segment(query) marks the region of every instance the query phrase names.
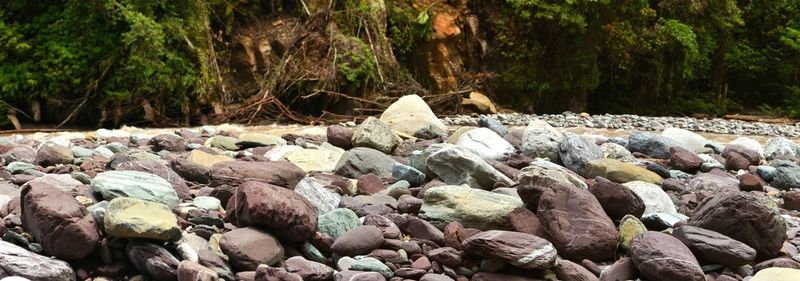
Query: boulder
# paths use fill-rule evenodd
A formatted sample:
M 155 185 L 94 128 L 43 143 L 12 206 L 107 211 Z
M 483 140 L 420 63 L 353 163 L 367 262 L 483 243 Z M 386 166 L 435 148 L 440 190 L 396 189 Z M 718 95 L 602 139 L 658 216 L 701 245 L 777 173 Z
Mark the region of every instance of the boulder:
M 123 197 L 130 197 L 163 204 L 171 208 L 177 205 L 179 200 L 176 191 L 168 181 L 158 176 L 144 172 L 134 171 L 108 171 L 97 174 L 92 180 L 91 185 L 93 191 L 99 193 L 103 199 L 108 200 Z
M 334 174 L 355 179 L 366 174 L 374 174 L 380 177 L 391 177 L 392 173 L 392 167 L 396 161 L 382 152 L 374 149 L 363 147 L 356 147 L 344 153 L 338 161 L 334 170 Z
M 598 145 L 597 145 L 589 139 L 572 133 L 566 133 L 559 143 L 559 156 L 565 167 L 585 177 L 586 175 L 585 165 L 593 160 L 603 159 L 603 152 Z
M 441 227 L 453 221 L 457 221 L 466 227 L 484 230 L 497 229 L 512 229 L 508 216 L 515 208 L 522 206 L 522 201 L 516 197 L 472 188 L 463 186 L 439 186 L 426 190 L 420 216 L 432 223 Z
M 771 182 L 771 186 L 781 189 L 800 188 L 800 166 L 793 162 L 789 161 L 781 160 L 777 160 L 779 161 L 774 161 L 770 164 L 775 168 L 775 174 L 774 174 Z
M 468 149 L 485 160 L 499 160 L 501 161 L 507 159 L 511 154 L 515 153 L 514 147 L 502 137 L 488 128 L 477 128 L 466 132 L 461 135 L 455 145 L 457 145 Z
M 66 281 L 75 281 L 76 277 L 75 273 L 68 263 L 36 254 L 11 243 L 4 241 L 0 241 L 0 277 L 18 276 L 29 280 Z
M 682 242 L 700 258 L 707 261 L 732 267 L 740 266 L 753 263 L 756 256 L 756 251 L 747 245 L 717 232 L 693 226 L 685 225 L 674 229 L 673 236 Z
M 139 240 L 131 240 L 126 247 L 126 253 L 128 258 L 137 270 L 153 280 L 178 281 L 178 268 L 181 262 L 168 251 L 159 245 Z
M 352 148 L 353 129 L 339 125 L 333 125 L 326 128 L 326 136 L 327 142 L 337 147 L 344 149 L 348 149 Z
M 535 158 L 546 158 L 553 162 L 560 162 L 558 148 L 558 144 L 563 137 L 562 133 L 548 124 L 546 121 L 540 120 L 533 120 L 524 128 L 522 139 L 522 152 L 526 155 Z
M 372 148 L 387 154 L 391 153 L 393 149 L 397 146 L 399 142 L 398 138 L 394 135 L 389 127 L 385 123 L 374 117 L 369 117 L 361 123 L 354 131 L 352 138 L 352 144 L 356 147 L 365 147 Z
M 23 188 L 21 196 L 22 220 L 23 227 L 42 245 L 44 252 L 57 258 L 71 260 L 81 259 L 93 253 L 100 239 L 100 235 L 94 217 L 74 197 L 54 187 L 46 185 L 30 185 Z
M 783 137 L 773 137 L 767 141 L 764 149 L 764 153 L 767 160 L 781 159 L 784 160 L 796 160 L 800 154 L 800 145 L 794 142 Z
M 529 234 L 518 232 L 495 230 L 490 230 L 473 235 L 462 242 L 462 247 L 465 253 L 491 259 L 496 259 L 524 269 L 545 269 L 553 267 L 556 262 L 557 252 L 553 245 L 545 239 Z
M 155 136 L 148 141 L 148 144 L 152 146 L 153 151 L 160 151 L 164 150 L 172 152 L 178 152 L 185 151 L 187 147 L 186 141 L 181 137 L 177 135 L 173 134 L 161 134 Z
M 181 199 L 186 199 L 191 198 L 190 190 L 184 179 L 175 172 L 160 161 L 152 160 L 134 160 L 125 162 L 118 164 L 115 170 L 124 171 L 138 171 L 153 174 L 167 180 L 175 190 L 177 195 Z
M 238 186 L 246 182 L 251 181 L 261 182 L 290 189 L 295 187 L 299 181 L 305 177 L 306 173 L 294 164 L 284 161 L 261 162 L 241 161 L 228 161 L 215 164 L 210 168 L 210 186 L 219 186 L 223 185 Z
M 677 214 L 677 210 L 668 194 L 657 185 L 650 183 L 639 181 L 635 181 L 631 182 L 625 183 L 623 185 L 628 188 L 641 198 L 645 205 L 645 209 L 643 216 L 655 213 L 662 213 Z
M 426 166 L 443 181 L 450 185 L 459 185 L 466 184 L 475 188 L 488 189 L 492 189 L 497 182 L 505 183 L 508 186 L 514 185 L 512 180 L 495 169 L 481 158 L 465 148 L 455 147 L 445 147 L 427 157 Z
M 750 165 L 758 165 L 761 157 L 757 150 L 753 150 L 741 145 L 732 144 L 728 144 L 722 152 L 721 156 L 725 158 L 725 165 L 726 169 L 731 170 L 747 170 Z
M 768 259 L 778 255 L 783 243 L 787 239 L 786 228 L 776 204 L 767 197 L 756 193 L 738 192 L 736 193 L 719 193 L 701 203 L 690 218 L 687 224 L 718 232 L 744 243 L 756 250 L 758 259 Z
M 553 243 L 561 256 L 573 260 L 579 260 L 588 259 L 594 261 L 603 261 L 613 258 L 617 244 L 617 231 L 613 222 L 606 214 L 598 201 L 589 191 L 569 186 L 565 184 L 558 183 L 550 186 L 546 186 L 539 201 L 537 215 L 550 236 Z
M 348 231 L 338 238 L 335 241 L 331 247 L 332 252 L 340 256 L 353 256 L 366 254 L 380 247 L 384 242 L 382 231 L 377 227 L 370 225 L 365 225 L 354 228 Z
M 181 236 L 181 230 L 178 226 L 176 218 L 168 207 L 162 204 L 131 198 L 120 197 L 110 201 L 106 208 L 103 225 L 106 233 L 111 236 L 121 238 L 134 238 L 151 239 L 165 241 L 177 241 Z
M 74 159 L 73 153 L 68 147 L 51 142 L 47 142 L 42 144 L 37 151 L 34 163 L 43 167 L 54 166 L 60 164 L 72 164 Z
M 764 157 L 764 149 L 758 141 L 754 139 L 747 137 L 739 137 L 730 142 L 725 146 L 734 145 L 743 147 L 749 150 L 757 152 L 761 159 Z
M 271 233 L 289 241 L 298 242 L 304 242 L 317 230 L 317 212 L 313 204 L 301 195 L 289 189 L 257 181 L 248 181 L 239 186 L 234 197 L 227 204 L 228 221 L 240 227 L 253 226 L 269 229 Z
M 624 183 L 634 181 L 641 181 L 656 184 L 660 184 L 663 180 L 663 178 L 657 174 L 646 169 L 632 164 L 613 159 L 605 159 L 593 160 L 587 163 L 584 167 L 584 174 L 587 178 L 602 177 L 615 182 Z
M 701 167 L 704 162 L 705 161 L 693 152 L 688 150 L 681 147 L 675 147 L 671 147 L 669 151 L 670 152 L 669 165 L 675 169 L 690 173 L 697 171 Z
M 341 196 L 338 194 L 324 187 L 314 178 L 310 177 L 306 177 L 298 183 L 294 190 L 298 193 L 302 195 L 316 207 L 317 214 L 321 215 L 331 211 L 337 208 L 341 200 Z
M 259 229 L 251 227 L 245 227 L 243 228 L 238 228 L 222 234 L 222 236 L 219 241 L 219 246 L 223 253 L 228 256 L 232 266 L 238 271 L 249 271 L 256 270 L 259 264 L 272 265 L 276 264 L 284 256 L 284 249 L 277 239 L 268 233 Z
M 597 199 L 608 216 L 613 220 L 619 220 L 628 215 L 632 215 L 635 217 L 641 217 L 646 208 L 643 200 L 638 195 L 628 188 L 620 184 L 609 181 L 599 177 L 595 179 L 595 184 L 588 189 Z
M 710 149 L 706 147 L 706 144 L 710 142 L 704 137 L 698 134 L 684 129 L 676 128 L 668 128 L 661 132 L 661 136 L 666 137 L 675 141 L 688 150 L 695 153 L 705 153 L 710 151 Z
M 630 134 L 628 141 L 628 149 L 632 152 L 637 152 L 656 158 L 667 159 L 670 157 L 669 148 L 676 146 L 681 146 L 681 144 L 673 139 L 651 133 L 637 131 Z
M 629 254 L 642 275 L 652 281 L 671 281 L 675 280 L 696 281 L 705 281 L 706 279 L 700 265 L 689 249 L 677 239 L 667 234 L 652 231 L 648 231 L 635 237 L 631 243 Z
M 442 121 L 437 118 L 424 100 L 416 95 L 408 95 L 402 97 L 390 105 L 380 116 L 380 120 L 387 124 L 391 129 L 408 135 L 417 136 L 426 136 L 437 137 L 446 134 L 446 127 Z

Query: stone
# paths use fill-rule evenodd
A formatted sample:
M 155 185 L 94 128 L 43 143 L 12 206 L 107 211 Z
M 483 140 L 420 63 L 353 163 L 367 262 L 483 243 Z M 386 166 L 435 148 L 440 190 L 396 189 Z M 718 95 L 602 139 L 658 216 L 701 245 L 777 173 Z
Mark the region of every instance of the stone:
M 659 212 L 645 215 L 641 217 L 642 222 L 647 225 L 649 229 L 658 230 L 664 230 L 668 228 L 672 228 L 677 227 L 679 223 L 683 224 L 687 221 L 689 217 L 679 213 L 667 213 Z
M 533 235 L 519 232 L 504 231 L 498 230 L 490 230 L 473 235 L 462 242 L 462 246 L 466 254 L 481 256 L 480 257 L 496 259 L 506 262 L 523 269 L 544 269 L 553 267 L 556 262 L 557 252 L 553 245 L 546 240 Z
M 223 253 L 229 257 L 232 267 L 238 271 L 243 271 L 256 270 L 259 264 L 274 265 L 283 257 L 284 251 L 283 247 L 274 236 L 262 230 L 252 227 L 247 227 L 243 228 L 238 228 L 222 234 L 222 236 L 219 242 L 219 246 Z
M 389 106 L 380 116 L 380 120 L 386 124 L 393 130 L 409 135 L 415 136 L 424 135 L 430 136 L 433 138 L 446 134 L 446 127 L 443 122 L 436 117 L 433 112 L 424 100 L 420 97 L 416 95 L 408 95 L 400 98 Z
M 177 277 L 178 281 L 216 281 L 220 279 L 218 273 L 195 262 L 184 260 L 182 260 L 178 267 Z
M 753 173 L 748 173 L 740 175 L 738 179 L 739 181 L 739 186 L 740 190 L 745 191 L 763 191 L 766 184 L 759 176 Z
M 766 165 L 761 165 L 756 168 L 756 173 L 763 179 L 768 182 L 771 182 L 774 178 L 777 173 L 777 169 L 774 167 Z
M 463 98 L 461 104 L 463 107 L 470 108 L 478 113 L 498 113 L 497 109 L 493 102 L 485 95 L 477 91 L 473 91 L 469 93 L 468 98 Z
M 433 224 L 441 227 L 453 221 L 457 221 L 466 227 L 484 230 L 497 229 L 512 229 L 508 216 L 515 208 L 522 206 L 522 201 L 518 198 L 511 196 L 473 188 L 461 185 L 463 186 L 439 186 L 428 189 L 425 194 L 420 216 Z
M 677 213 L 677 209 L 670 198 L 668 194 L 657 185 L 640 181 L 626 182 L 623 185 L 628 188 L 641 198 L 645 205 L 645 210 L 642 216 L 660 212 L 673 214 Z
M 167 280 L 176 281 L 178 277 L 178 268 L 181 262 L 164 248 L 156 244 L 137 240 L 131 240 L 126 247 L 126 253 L 128 258 L 137 270 L 153 280 Z
M 364 217 L 364 225 L 372 225 L 378 227 L 382 231 L 384 238 L 391 239 L 401 239 L 402 234 L 398 226 L 391 220 L 381 215 L 369 214 Z
M 332 280 L 334 273 L 334 269 L 324 264 L 304 259 L 303 257 L 296 256 L 290 258 L 285 261 L 286 267 L 289 271 L 293 272 L 301 276 L 306 281 L 325 281 Z
M 174 171 L 161 162 L 154 160 L 132 160 L 121 163 L 117 165 L 116 170 L 121 171 L 138 171 L 153 174 L 167 180 L 175 190 L 177 196 L 181 199 L 191 198 L 190 190 L 184 179 L 181 177 Z
M 613 159 L 625 162 L 636 162 L 637 160 L 624 146 L 614 143 L 609 142 L 601 144 L 600 147 L 603 152 L 605 158 Z
M 221 207 L 221 202 L 218 198 L 206 196 L 198 196 L 193 199 L 193 205 L 199 208 L 210 211 L 215 211 L 219 210 L 222 206 Z
M 374 117 L 368 117 L 355 129 L 352 138 L 352 143 L 354 147 L 365 147 L 372 148 L 387 154 L 391 153 L 394 148 L 398 145 L 399 141 L 387 124 Z
M 800 191 L 787 191 L 787 192 L 783 194 L 784 208 L 791 210 L 800 210 Z
M 536 119 L 530 122 L 524 129 L 522 139 L 522 152 L 526 155 L 535 158 L 545 158 L 555 163 L 560 162 L 560 159 L 558 149 L 558 144 L 563 137 L 562 133 L 550 125 L 545 121 Z
M 197 164 L 185 159 L 178 158 L 171 161 L 170 164 L 171 167 L 174 172 L 187 181 L 206 184 L 210 181 L 209 171 L 208 167 Z
M 278 136 L 273 135 L 264 133 L 244 133 L 237 136 L 238 141 L 236 144 L 237 146 L 245 148 L 253 147 L 274 146 L 279 146 L 286 145 L 287 141 L 282 138 Z
M 23 188 L 21 196 L 22 220 L 22 225 L 42 246 L 45 253 L 60 259 L 74 260 L 84 258 L 93 253 L 100 239 L 100 235 L 94 217 L 74 197 L 54 187 L 46 185 L 28 185 Z
M 232 137 L 226 136 L 218 135 L 208 139 L 205 144 L 205 146 L 224 150 L 235 151 L 240 148 L 235 144 L 238 142 L 238 139 Z
M 390 177 L 392 174 L 392 167 L 396 161 L 382 152 L 374 149 L 363 147 L 356 147 L 344 153 L 337 163 L 334 172 L 337 175 L 352 178 L 357 178 L 363 175 L 370 174 L 374 174 L 380 177 Z
M 341 196 L 324 187 L 313 177 L 306 177 L 298 183 L 294 190 L 298 193 L 302 195 L 316 207 L 317 214 L 321 215 L 331 211 L 337 208 L 341 200 Z
M 0 154 L 0 158 L 2 158 L 5 163 L 18 162 L 30 163 L 34 163 L 37 156 L 37 152 L 30 147 L 24 146 L 17 146 L 9 150 L 4 153 Z
M 343 208 L 338 208 L 327 213 L 320 215 L 318 226 L 319 232 L 323 233 L 335 239 L 336 239 L 348 231 L 361 225 L 357 215 L 352 210 Z
M 738 191 L 740 183 L 737 179 L 723 172 L 712 171 L 708 173 L 697 173 L 688 183 L 686 187 L 688 191 L 701 191 L 718 193 L 716 192 L 734 192 Z
M 800 154 L 800 145 L 794 142 L 783 137 L 774 137 L 767 140 L 764 150 L 764 154 L 767 160 L 781 159 L 784 160 L 796 160 Z
M 599 280 L 602 281 L 610 281 L 633 280 L 637 280 L 637 270 L 631 259 L 628 257 L 624 257 L 609 266 L 600 273 Z
M 771 165 L 776 169 L 776 171 L 771 182 L 771 186 L 781 189 L 800 188 L 800 166 L 793 162 L 783 160 L 774 161 Z
M 439 248 L 430 250 L 427 254 L 430 260 L 434 261 L 440 264 L 452 267 L 456 267 L 460 265 L 462 261 L 461 253 L 457 250 L 451 247 L 443 247 Z
M 591 281 L 595 281 L 599 280 L 597 276 L 593 273 L 579 264 L 572 262 L 568 260 L 560 260 L 558 265 L 555 269 L 557 277 L 561 280 Z
M 392 170 L 392 177 L 398 180 L 404 180 L 408 182 L 412 186 L 420 186 L 425 183 L 426 175 L 422 172 L 411 166 L 405 165 L 398 163 L 394 163 Z
M 317 230 L 317 211 L 313 204 L 301 195 L 289 189 L 257 181 L 248 181 L 238 187 L 235 195 L 228 203 L 226 210 L 228 214 L 227 219 L 239 227 L 254 226 L 269 229 L 271 233 L 289 241 L 298 242 L 304 242 Z
M 698 170 L 705 161 L 693 152 L 681 147 L 675 147 L 670 147 L 669 151 L 670 153 L 669 161 L 669 165 L 675 169 L 690 173 Z
M 366 254 L 380 247 L 384 241 L 383 235 L 380 229 L 371 225 L 367 225 L 354 228 L 348 231 L 338 238 L 335 241 L 331 247 L 332 252 L 340 256 L 353 256 Z
M 496 160 L 500 161 L 505 160 L 512 154 L 516 152 L 513 146 L 501 136 L 487 128 L 477 128 L 466 132 L 461 135 L 455 145 L 457 145 L 468 149 L 485 160 Z
M 318 149 L 303 149 L 292 151 L 286 154 L 285 158 L 287 161 L 296 165 L 306 173 L 315 172 L 331 172 L 335 169 L 341 155 L 341 154 L 326 150 Z
M 741 242 L 737 241 L 717 232 L 689 225 L 685 225 L 674 229 L 673 236 L 686 245 L 698 257 L 707 261 L 731 267 L 736 267 L 752 263 L 755 259 L 756 255 L 756 250 Z
M 224 155 L 213 155 L 208 153 L 201 150 L 192 150 L 187 158 L 191 163 L 197 164 L 207 168 L 211 168 L 215 164 L 221 162 L 230 161 L 234 161 L 234 159 Z
M 76 179 L 72 178 L 72 176 L 68 174 L 45 174 L 29 181 L 24 185 L 37 186 L 48 186 L 53 187 L 61 191 L 71 194 L 78 192 L 83 189 L 84 184 Z
M 129 197 L 163 204 L 170 208 L 176 206 L 179 200 L 176 191 L 168 181 L 158 176 L 144 172 L 134 171 L 108 171 L 97 174 L 92 180 L 91 183 L 92 190 L 100 194 L 104 200 L 110 200 L 122 197 Z
M 586 176 L 585 165 L 593 160 L 603 159 L 603 152 L 598 145 L 587 138 L 571 133 L 566 133 L 559 143 L 559 156 L 565 167 L 579 175 Z
M 612 182 L 598 176 L 595 180 L 595 184 L 589 187 L 589 191 L 594 195 L 603 208 L 606 214 L 613 220 L 619 220 L 628 215 L 632 215 L 635 217 L 641 217 L 644 212 L 646 207 L 642 199 L 634 192 L 621 184 Z
M 491 130 L 499 135 L 505 137 L 508 133 L 508 129 L 501 123 L 495 119 L 490 116 L 486 115 L 481 115 L 478 119 L 477 123 L 481 127 L 483 127 Z
M 800 280 L 800 270 L 796 269 L 788 268 L 774 267 L 772 268 L 767 268 L 757 272 L 749 281 L 789 281 Z
M 661 136 L 669 138 L 675 141 L 690 151 L 697 153 L 704 153 L 710 151 L 706 146 L 709 142 L 706 138 L 698 134 L 684 129 L 676 128 L 668 128 L 661 132 Z
M 508 216 L 511 223 L 514 231 L 526 233 L 534 235 L 540 237 L 547 237 L 546 230 L 539 220 L 537 216 L 533 212 L 528 209 L 523 207 L 520 207 L 513 210 Z M 445 232 L 447 232 L 447 227 L 451 225 L 449 224 L 445 228 Z
M 136 238 L 151 239 L 165 241 L 177 241 L 181 236 L 181 230 L 178 226 L 176 218 L 168 207 L 162 204 L 153 202 L 146 201 L 134 198 L 121 197 L 112 200 L 108 203 L 103 219 L 103 223 L 105 231 L 108 235 L 120 238 Z
M 359 195 L 369 195 L 374 194 L 386 189 L 384 183 L 381 178 L 373 174 L 367 174 L 359 177 L 356 186 Z
M 765 196 L 754 193 L 738 192 L 736 193 L 719 193 L 699 204 L 694 213 L 688 220 L 688 224 L 717 232 L 744 243 L 753 248 L 757 251 L 757 259 L 767 259 L 777 256 L 784 242 L 787 238 L 786 227 L 775 203 Z
M 248 181 L 254 181 L 261 182 L 290 189 L 295 187 L 299 181 L 305 177 L 306 173 L 296 165 L 285 161 L 258 162 L 244 161 L 228 161 L 215 164 L 210 168 L 210 186 L 219 186 L 223 185 L 238 186 Z
M 326 136 L 327 142 L 337 147 L 344 149 L 348 149 L 352 148 L 353 129 L 343 126 L 337 125 L 327 126 L 326 132 Z M 386 120 L 383 121 L 388 123 Z
M 726 147 L 733 145 L 742 147 L 748 150 L 757 152 L 762 159 L 764 155 L 764 149 L 758 141 L 748 137 L 739 137 L 729 142 Z
M 594 261 L 603 261 L 613 258 L 617 243 L 617 231 L 613 223 L 603 210 L 599 202 L 589 191 L 572 187 L 565 184 L 555 184 L 550 186 L 544 187 L 544 191 L 539 201 L 537 215 L 550 236 L 550 240 L 558 250 L 559 254 L 567 259 L 578 260 L 588 259 Z
M 635 131 L 631 133 L 628 139 L 628 149 L 632 152 L 638 152 L 650 156 L 654 158 L 667 159 L 670 157 L 669 148 L 676 146 L 681 146 L 681 144 L 673 139 L 651 133 Z
M 350 270 L 362 271 L 369 272 L 378 272 L 386 278 L 394 277 L 394 272 L 387 266 L 377 259 L 370 257 L 362 257 L 364 258 L 357 259 L 356 262 L 351 265 Z
M 454 279 L 446 275 L 442 274 L 427 273 L 418 280 L 423 281 L 454 281 Z
M 416 239 L 428 240 L 438 245 L 442 245 L 444 242 L 444 233 L 428 221 L 412 216 L 399 218 L 395 217 L 393 219 L 403 233 Z
M 334 281 L 385 281 L 387 280 L 384 276 L 377 272 L 368 272 L 348 270 L 344 270 L 335 274 Z
M 622 248 L 627 250 L 630 246 L 632 240 L 638 235 L 647 231 L 647 228 L 636 216 L 626 215 L 621 219 L 618 232 L 619 234 L 619 243 Z
M 68 281 L 75 281 L 76 277 L 75 273 L 68 263 L 36 254 L 26 249 L 5 241 L 0 241 L 0 277 L 6 277 L 15 276 L 25 278 L 29 280 Z
M 743 146 L 734 144 L 728 144 L 723 151 L 721 155 L 725 160 L 725 168 L 729 170 L 747 170 L 750 165 L 758 165 L 760 158 L 758 151 L 749 149 Z
M 656 184 L 660 184 L 663 180 L 663 178 L 657 174 L 646 169 L 632 164 L 613 159 L 605 159 L 593 160 L 587 163 L 584 167 L 584 176 L 591 178 L 600 176 L 612 181 L 620 183 L 624 183 L 634 181 L 641 181 Z
M 34 163 L 43 167 L 54 166 L 60 164 L 72 164 L 74 159 L 72 152 L 68 147 L 51 142 L 47 142 L 42 144 L 37 151 Z
M 426 161 L 427 167 L 443 181 L 450 185 L 459 185 L 466 184 L 474 188 L 487 189 L 492 189 L 497 182 L 505 183 L 508 186 L 513 185 L 513 181 L 509 178 L 498 171 L 478 156 L 466 149 L 458 147 L 446 147 L 428 156 Z
M 164 150 L 172 152 L 178 152 L 185 151 L 187 143 L 183 138 L 177 135 L 173 134 L 161 134 L 155 136 L 148 141 L 148 144 L 152 146 L 154 151 L 159 151 Z
M 705 276 L 698 262 L 689 249 L 677 239 L 667 234 L 652 231 L 648 231 L 635 237 L 631 243 L 629 254 L 642 275 L 652 281 L 670 281 L 675 280 L 698 281 L 706 281 Z

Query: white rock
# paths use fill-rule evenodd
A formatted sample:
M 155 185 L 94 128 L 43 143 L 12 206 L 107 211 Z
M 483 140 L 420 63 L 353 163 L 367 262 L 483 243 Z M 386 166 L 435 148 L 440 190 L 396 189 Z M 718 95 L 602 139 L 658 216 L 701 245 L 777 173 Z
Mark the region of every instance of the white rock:
M 677 211 L 668 194 L 657 185 L 640 181 L 634 181 L 622 184 L 627 187 L 639 196 L 646 206 L 643 216 L 656 213 L 660 213 L 677 214 Z
M 304 149 L 300 146 L 294 145 L 287 145 L 275 147 L 270 150 L 263 155 L 270 161 L 277 161 L 285 159 L 286 155 L 294 151 L 299 151 Z
M 751 138 L 745 137 L 739 137 L 728 144 L 732 144 L 739 145 L 751 150 L 758 151 L 761 157 L 764 158 L 764 150 L 760 143 L 757 141 Z
M 503 160 L 507 159 L 509 155 L 515 153 L 514 147 L 502 137 L 493 131 L 487 128 L 478 128 L 468 131 L 461 135 L 456 145 L 466 148 L 470 150 L 484 159 L 499 160 Z
M 312 177 L 307 177 L 296 184 L 294 191 L 306 197 L 311 203 L 317 207 L 317 214 L 321 215 L 331 211 L 337 208 L 341 200 L 341 196 L 325 188 Z
M 696 153 L 705 153 L 711 151 L 711 149 L 704 146 L 709 142 L 706 138 L 700 135 L 690 131 L 684 129 L 676 128 L 668 128 L 661 132 L 661 136 L 667 137 L 676 141 L 688 149 L 692 150 Z
M 559 160 L 558 145 L 559 141 L 563 138 L 563 134 L 543 120 L 535 120 L 530 122 L 523 132 L 523 135 L 521 140 L 523 153 L 534 158 L 546 158 L 557 163 Z
M 438 119 L 424 100 L 420 97 L 416 95 L 407 95 L 399 99 L 389 106 L 380 116 L 380 120 L 388 125 L 392 129 L 412 136 L 419 131 L 427 130 L 435 136 L 441 135 L 446 132 L 446 127 L 442 121 Z

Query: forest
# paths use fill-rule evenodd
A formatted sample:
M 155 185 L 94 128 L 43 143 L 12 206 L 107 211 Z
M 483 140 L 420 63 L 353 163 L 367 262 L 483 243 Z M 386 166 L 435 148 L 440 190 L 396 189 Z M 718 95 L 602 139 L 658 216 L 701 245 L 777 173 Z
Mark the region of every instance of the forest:
M 525 113 L 579 112 L 671 115 L 747 113 L 800 118 L 800 1 L 790 0 L 329 0 L 8 0 L 0 2 L 0 113 L 0 121 L 8 128 L 12 118 L 25 122 L 80 126 L 116 126 L 122 124 L 183 125 L 216 122 L 255 122 L 264 118 L 301 122 L 360 114 L 372 114 L 404 94 L 421 94 L 438 112 L 460 112 L 459 96 L 478 90 L 504 108 Z

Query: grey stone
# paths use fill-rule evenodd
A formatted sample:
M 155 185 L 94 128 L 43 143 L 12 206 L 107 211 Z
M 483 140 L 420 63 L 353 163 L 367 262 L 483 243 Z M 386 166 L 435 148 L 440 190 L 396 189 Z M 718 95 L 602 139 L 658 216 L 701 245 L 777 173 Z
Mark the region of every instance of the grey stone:
M 542 120 L 535 120 L 530 122 L 524 130 L 521 142 L 522 142 L 522 152 L 526 155 L 535 158 L 546 158 L 553 162 L 560 162 L 560 159 L 558 149 L 558 143 L 563 138 L 563 134 L 551 126 L 546 122 Z
M 327 235 L 334 239 L 336 239 L 348 231 L 362 225 L 358 217 L 351 209 L 339 208 L 318 216 L 318 231 Z
M 369 117 L 361 123 L 354 131 L 352 138 L 352 144 L 356 147 L 366 147 L 375 149 L 388 154 L 396 147 L 399 142 L 396 136 L 392 132 L 388 125 L 374 117 Z
M 681 144 L 670 138 L 650 133 L 636 131 L 630 134 L 628 142 L 628 149 L 632 152 L 637 152 L 645 154 L 655 158 L 668 159 L 670 155 L 669 148 L 676 146 L 681 146 Z
M 595 143 L 588 139 L 572 133 L 566 133 L 563 139 L 559 143 L 559 156 L 565 167 L 583 176 L 585 172 L 584 166 L 589 162 L 593 160 L 603 159 L 603 151 Z
M 466 184 L 475 188 L 488 189 L 492 189 L 497 182 L 501 182 L 509 186 L 513 185 L 513 181 L 509 178 L 498 171 L 482 159 L 465 148 L 455 147 L 446 147 L 430 155 L 427 159 L 426 163 L 428 168 L 447 184 L 454 185 Z
M 339 205 L 341 199 L 340 195 L 324 187 L 312 177 L 306 177 L 295 186 L 294 190 L 308 199 L 316 207 L 318 216 L 336 209 Z
M 16 276 L 25 278 L 36 281 L 38 280 L 57 281 L 76 281 L 75 274 L 71 267 L 66 262 L 38 255 L 18 246 L 4 241 L 0 241 L 0 277 L 5 277 Z
M 485 160 L 496 160 L 501 161 L 507 159 L 509 155 L 515 153 L 514 147 L 502 137 L 488 128 L 477 128 L 463 133 L 459 138 L 456 144 L 457 145 L 468 149 Z
M 766 143 L 764 151 L 765 156 L 767 160 L 779 159 L 790 160 L 795 160 L 800 154 L 800 145 L 794 142 L 783 137 L 774 137 L 769 139 Z
M 353 178 L 357 178 L 363 175 L 370 174 L 374 174 L 380 177 L 390 177 L 392 174 L 392 167 L 394 166 L 395 160 L 383 153 L 374 149 L 363 147 L 356 147 L 344 153 L 337 164 L 333 172 L 337 175 Z
M 442 227 L 451 222 L 458 221 L 466 227 L 475 228 L 483 230 L 498 229 L 511 229 L 511 223 L 508 218 L 508 214 L 518 207 L 522 207 L 522 202 L 518 197 L 462 186 L 439 186 L 426 190 L 420 216 L 435 225 Z

